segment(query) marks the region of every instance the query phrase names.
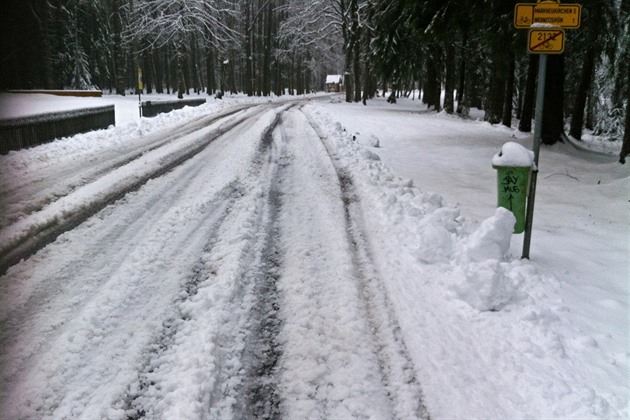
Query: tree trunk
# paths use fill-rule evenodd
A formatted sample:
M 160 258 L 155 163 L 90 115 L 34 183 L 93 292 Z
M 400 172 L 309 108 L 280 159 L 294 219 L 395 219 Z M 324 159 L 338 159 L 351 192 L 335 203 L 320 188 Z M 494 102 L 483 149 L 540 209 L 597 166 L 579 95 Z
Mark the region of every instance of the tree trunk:
M 155 75 L 155 81 L 156 93 L 161 94 L 163 93 L 163 73 L 162 62 L 159 51 L 153 50 L 151 54 L 152 59 L 153 63 L 152 67 L 153 67 Z
M 206 68 L 207 90 L 207 95 L 213 95 L 216 89 L 215 70 L 215 63 L 213 49 L 212 45 L 209 43 L 206 47 Z
M 230 90 L 231 94 L 236 94 L 238 93 L 238 89 L 236 83 L 236 71 L 235 67 L 236 67 L 235 51 L 232 51 L 231 58 L 229 65 L 229 70 Z
M 346 102 L 352 102 L 353 96 L 353 87 L 354 85 L 353 78 L 352 74 L 348 71 L 347 70 L 344 76 L 344 86 L 345 90 Z
M 171 67 L 169 47 L 167 45 L 164 51 L 164 56 L 163 60 L 165 69 L 165 80 L 167 92 L 167 95 L 171 93 L 172 84 L 172 80 L 171 75 L 172 71 Z
M 301 95 L 303 92 L 303 86 L 302 63 L 302 58 L 300 54 L 297 54 L 294 70 L 295 82 L 294 86 L 295 86 L 296 91 L 295 95 Z
M 274 4 L 267 4 L 267 11 L 265 19 L 265 33 L 263 57 L 262 76 L 262 92 L 264 96 L 270 96 L 271 88 L 271 60 L 272 38 L 272 24 Z
M 50 23 L 51 15 L 50 11 L 51 5 L 47 2 L 43 2 L 41 11 L 39 14 L 40 19 L 39 20 L 42 39 L 42 75 L 45 89 L 53 89 L 55 85 L 52 60 L 52 49 Z
M 353 66 L 354 70 L 354 102 L 359 102 L 361 99 L 361 71 L 360 48 L 360 44 L 357 40 L 355 47 L 355 50 Z
M 563 125 L 564 121 L 563 114 L 564 68 L 564 55 L 549 55 L 547 59 L 547 73 L 545 87 L 545 94 L 542 130 L 542 143 L 548 145 L 552 145 L 562 140 L 561 135 L 563 131 Z
M 620 153 L 620 163 L 625 163 L 625 157 L 630 155 L 630 71 L 627 74 L 627 79 L 626 92 L 627 90 L 626 99 L 626 109 L 624 134 L 621 152 Z
M 184 68 L 184 61 L 183 57 L 178 56 L 177 61 L 177 95 L 178 99 L 183 99 L 185 89 Z
M 503 63 L 499 60 L 495 58 L 491 70 L 488 91 L 486 98 L 484 118 L 484 121 L 494 124 L 499 124 L 502 120 L 506 81 L 505 80 L 505 72 L 503 69 Z
M 276 61 L 275 76 L 275 92 L 276 96 L 282 96 L 284 93 L 284 86 L 283 82 L 282 71 L 283 67 L 282 64 Z
M 462 55 L 460 62 L 460 70 L 459 81 L 456 98 L 457 102 L 457 114 L 465 114 L 465 106 L 464 101 L 466 85 L 466 73 L 467 69 L 466 56 Z M 462 50 L 465 50 L 466 46 L 463 47 Z M 463 51 L 462 54 L 465 54 Z
M 582 128 L 584 124 L 584 114 L 588 93 L 590 90 L 595 63 L 595 53 L 594 48 L 589 48 L 585 54 L 580 81 L 576 94 L 574 106 L 572 113 L 570 129 L 570 135 L 576 139 L 581 140 Z
M 119 95 L 125 96 L 125 72 L 124 53 L 122 45 L 122 18 L 120 15 L 120 9 L 119 0 L 113 0 L 112 5 L 112 9 L 114 12 L 112 17 L 113 45 L 113 74 L 116 92 Z
M 513 97 L 515 78 L 515 58 L 513 53 L 510 54 L 506 84 L 504 94 L 503 107 L 503 111 L 502 124 L 511 128 L 513 105 Z
M 534 105 L 535 99 L 537 70 L 538 70 L 539 55 L 530 54 L 526 81 L 525 94 L 523 101 L 521 116 L 518 129 L 522 132 L 531 132 Z
M 586 112 L 586 119 L 584 124 L 585 128 L 590 129 L 588 130 L 593 130 L 595 126 L 595 113 L 596 103 L 595 90 L 592 85 L 588 93 L 587 99 Z
M 196 37 L 194 33 L 190 37 L 190 43 L 189 66 L 189 75 L 190 85 L 194 88 L 194 93 L 199 94 L 201 87 L 200 78 L 198 72 L 198 45 Z
M 440 97 L 441 95 L 441 62 L 440 57 L 442 53 L 437 45 L 431 45 L 429 54 L 428 54 L 426 63 L 427 69 L 424 92 L 423 98 L 423 102 L 427 104 L 427 107 L 433 107 L 438 113 L 441 109 Z
M 468 108 L 465 103 L 467 85 L 468 57 L 469 42 L 468 37 L 468 25 L 463 25 L 460 30 L 463 41 L 463 45 L 460 49 L 459 68 L 459 78 L 456 98 L 457 104 L 456 113 L 462 115 L 468 115 Z
M 143 83 L 147 94 L 151 94 L 153 91 L 153 80 L 154 78 L 152 72 L 151 60 L 149 52 L 145 51 L 142 55 L 143 67 Z
M 448 114 L 453 114 L 454 110 L 454 96 L 455 80 L 456 76 L 455 71 L 455 64 L 456 56 L 455 45 L 447 39 L 446 47 L 445 68 L 445 86 L 444 109 Z
M 264 71 L 262 66 L 262 62 L 264 58 L 264 38 L 265 34 L 264 21 L 264 17 L 261 19 L 257 19 L 255 23 L 257 28 L 255 40 L 254 44 L 255 48 L 253 59 L 254 64 L 255 88 L 256 95 L 259 97 L 263 95 L 263 75 Z
M 187 54 L 183 61 L 183 66 L 184 86 L 185 94 L 190 96 L 190 90 L 192 85 L 191 76 L 191 59 L 189 54 Z
M 526 74 L 527 73 L 523 74 L 522 67 L 523 66 L 522 61 L 518 60 L 516 62 L 516 69 L 517 69 L 515 78 L 518 91 L 516 103 L 515 115 L 516 119 L 520 120 L 521 119 L 523 104 L 526 80 Z
M 185 81 L 185 72 L 184 74 L 185 60 L 186 58 L 184 52 L 183 39 L 180 38 L 178 45 L 176 46 L 177 50 L 176 52 L 177 62 L 177 85 L 178 99 L 183 99 L 184 92 L 186 88 Z

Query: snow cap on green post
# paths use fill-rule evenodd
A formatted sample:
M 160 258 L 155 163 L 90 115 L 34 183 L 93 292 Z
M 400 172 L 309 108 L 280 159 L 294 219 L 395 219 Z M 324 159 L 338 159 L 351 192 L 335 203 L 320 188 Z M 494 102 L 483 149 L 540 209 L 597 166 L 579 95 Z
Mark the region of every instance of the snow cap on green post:
M 530 171 L 534 164 L 534 153 L 517 143 L 513 142 L 509 142 L 504 144 L 499 152 L 495 154 L 492 160 L 493 168 L 497 169 L 498 191 L 498 207 L 503 207 L 509 210 L 514 214 L 516 221 L 514 228 L 514 233 L 523 233 L 525 226 L 526 204 Z

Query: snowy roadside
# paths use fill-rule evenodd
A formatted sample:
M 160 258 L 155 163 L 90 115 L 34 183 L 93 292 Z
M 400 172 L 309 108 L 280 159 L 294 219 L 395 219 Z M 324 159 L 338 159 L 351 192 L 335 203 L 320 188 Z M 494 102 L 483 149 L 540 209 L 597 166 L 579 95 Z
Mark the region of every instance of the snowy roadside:
M 587 256 L 597 257 L 601 252 L 596 242 L 583 253 L 559 260 L 572 266 L 558 267 L 562 271 L 585 270 L 579 276 L 606 281 L 597 291 L 597 301 L 568 292 L 567 277 L 558 277 L 546 262 L 518 260 L 520 238 L 511 238 L 510 221 L 505 212 L 493 210 L 496 198 L 492 197 L 485 209 L 474 208 L 475 215 L 486 213 L 487 220 L 480 223 L 465 215 L 469 208 L 447 206 L 439 194 L 420 191 L 427 188 L 459 194 L 457 198 L 465 203 L 486 198 L 486 188 L 493 192 L 494 184 L 478 188 L 468 182 L 469 193 L 453 185 L 465 172 L 477 177 L 485 173 L 464 160 L 486 151 L 488 166 L 493 153 L 503 142 L 514 141 L 515 133 L 498 131 L 488 125 L 434 114 L 425 116 L 390 109 L 367 110 L 357 105 L 332 104 L 305 108 L 321 127 L 328 127 L 328 137 L 350 170 L 368 209 L 366 225 L 371 227 L 374 251 L 425 392 L 427 407 L 433 418 L 625 418 L 628 414 L 628 302 L 627 279 L 627 229 L 623 217 L 624 203 L 612 205 L 622 211 L 609 214 L 621 234 L 610 246 L 616 255 L 603 273 L 600 266 L 592 273 L 581 261 Z M 408 154 L 418 167 L 443 168 L 444 172 L 434 174 L 443 181 L 431 185 L 422 177 L 416 177 L 417 189 L 412 180 L 398 177 L 388 166 L 405 168 L 404 154 Z M 459 145 L 459 152 L 445 140 L 441 148 L 434 142 L 418 143 L 417 150 L 397 141 L 407 136 L 423 139 L 428 133 L 445 137 L 460 136 L 471 145 Z M 627 184 L 629 178 L 613 166 L 613 186 Z M 562 247 L 574 240 L 584 241 L 590 232 L 579 232 L 562 240 Z M 539 238 L 538 246 L 549 246 L 548 238 Z M 590 307 L 592 317 L 583 317 L 584 307 Z M 373 148 L 374 137 L 380 138 L 381 148 Z M 580 282 L 573 282 L 572 288 L 586 290 Z M 539 226 L 547 222 L 545 215 L 538 218 Z M 383 165 L 379 153 L 390 159 Z
M 94 179 L 104 169 L 100 167 L 117 160 L 123 162 L 128 154 L 132 159 L 137 153 L 155 146 L 159 141 L 197 126 L 210 116 L 220 114 L 247 104 L 264 103 L 257 98 L 245 100 L 241 98 L 222 101 L 213 101 L 199 107 L 188 107 L 159 115 L 153 118 L 139 118 L 137 114 L 137 103 L 128 97 L 78 98 L 33 94 L 0 94 L 0 100 L 3 112 L 7 111 L 8 115 L 24 115 L 40 113 L 52 109 L 56 111 L 100 105 L 112 102 L 116 105 L 117 125 L 104 130 L 99 130 L 57 140 L 37 147 L 10 153 L 5 157 L 0 157 L 0 179 L 3 183 L 3 195 L 20 195 L 7 199 L 11 204 L 10 208 L 3 209 L 1 226 L 9 224 L 47 203 Z M 119 114 L 124 116 L 120 122 Z M 87 172 L 84 167 L 91 167 Z

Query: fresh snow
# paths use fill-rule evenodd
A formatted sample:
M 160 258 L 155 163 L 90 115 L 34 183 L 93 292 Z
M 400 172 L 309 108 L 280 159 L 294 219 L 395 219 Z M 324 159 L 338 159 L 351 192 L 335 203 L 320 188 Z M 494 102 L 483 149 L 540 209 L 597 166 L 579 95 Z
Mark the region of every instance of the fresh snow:
M 522 167 L 527 168 L 531 167 L 534 162 L 534 152 L 515 142 L 507 142 L 502 146 L 500 151 L 495 154 L 492 160 L 493 167 Z
M 342 77 L 341 75 L 327 75 L 326 78 L 325 82 L 326 84 L 335 83 L 342 83 L 343 78 Z
M 118 126 L 80 135 L 0 157 L 2 189 L 1 247 L 29 233 L 37 223 L 54 223 L 138 177 L 159 169 L 171 155 L 185 152 L 227 121 L 211 124 L 207 118 L 249 102 L 262 104 L 229 117 L 256 116 L 218 139 L 184 165 L 150 181 L 9 270 L 0 280 L 0 324 L 2 380 L 0 391 L 0 418 L 123 418 L 141 413 L 151 418 L 237 417 L 252 414 L 238 395 L 249 395 L 253 386 L 275 390 L 275 403 L 256 413 L 278 409 L 288 418 L 414 418 L 426 412 L 433 418 L 626 418 L 630 416 L 628 379 L 629 171 L 614 158 L 582 151 L 565 144 L 541 148 L 531 260 L 520 260 L 522 235 L 511 235 L 515 216 L 496 205 L 496 176 L 492 159 L 503 148 L 509 158 L 518 144 L 531 149 L 531 136 L 509 128 L 427 111 L 420 102 L 403 99 L 393 106 L 378 98 L 365 106 L 303 97 L 301 110 L 238 97 L 140 120 L 132 97 L 70 98 L 1 94 L 2 116 L 19 116 L 31 109 L 41 112 L 116 103 Z M 247 374 L 261 368 L 273 342 L 279 346 L 277 374 L 254 378 Z M 279 330 L 276 338 L 248 334 L 258 322 Z M 260 147 L 260 134 L 279 116 L 279 128 Z M 119 168 L 101 176 L 109 159 L 119 159 Z M 276 296 L 278 302 L 264 302 L 266 294 Z

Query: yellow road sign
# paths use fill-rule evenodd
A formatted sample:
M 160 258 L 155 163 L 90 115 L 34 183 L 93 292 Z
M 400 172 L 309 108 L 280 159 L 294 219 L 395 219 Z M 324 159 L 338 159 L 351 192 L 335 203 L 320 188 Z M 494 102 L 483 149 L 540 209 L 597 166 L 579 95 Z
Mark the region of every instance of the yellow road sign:
M 514 18 L 514 24 L 516 28 L 529 28 L 534 24 L 546 24 L 571 29 L 575 29 L 579 27 L 581 22 L 581 11 L 582 6 L 579 4 L 564 4 L 546 1 L 538 3 L 517 3 L 515 7 Z
M 565 32 L 561 29 L 531 29 L 529 33 L 528 42 L 528 49 L 530 53 L 547 54 L 560 54 L 564 52 L 565 42 Z
M 137 73 L 137 78 L 138 86 L 138 90 L 142 90 L 144 89 L 143 76 L 142 69 L 139 67 L 138 66 Z

